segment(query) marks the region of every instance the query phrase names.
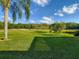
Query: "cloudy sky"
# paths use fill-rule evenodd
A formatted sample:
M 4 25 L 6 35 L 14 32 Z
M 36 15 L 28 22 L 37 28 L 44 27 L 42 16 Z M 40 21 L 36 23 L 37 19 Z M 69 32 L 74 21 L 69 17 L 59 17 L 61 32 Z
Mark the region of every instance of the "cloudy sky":
M 29 21 L 26 21 L 26 20 L 23 16 L 21 21 L 17 21 L 19 20 L 17 18 L 16 23 L 20 22 L 21 23 L 39 23 L 37 24 L 44 23 L 51 24 L 55 22 L 75 22 L 79 23 L 79 0 L 31 0 L 31 5 L 30 10 L 31 8 L 30 13 L 31 15 Z M 0 16 L 1 21 L 3 21 L 2 18 L 3 18 L 3 14 L 2 13 L 0 14 L 1 18 Z M 10 23 L 12 20 L 10 16 L 10 13 L 9 15 L 9 19 Z

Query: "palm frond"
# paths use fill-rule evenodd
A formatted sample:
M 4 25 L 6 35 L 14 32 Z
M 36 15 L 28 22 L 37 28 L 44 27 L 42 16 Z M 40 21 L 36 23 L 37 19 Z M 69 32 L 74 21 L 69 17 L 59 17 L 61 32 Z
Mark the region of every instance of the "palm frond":
M 18 12 L 18 16 L 21 20 L 22 16 L 22 11 L 20 9 Z
M 16 12 L 13 12 L 12 16 L 13 20 L 13 24 L 15 22 L 16 18 Z
M 30 0 L 15 0 L 17 1 L 11 0 L 10 11 L 12 15 L 13 21 L 15 21 L 17 17 L 17 15 L 20 20 L 22 17 L 23 12 L 22 14 L 23 10 L 25 11 L 26 19 L 29 19 L 30 15 Z M 8 2 L 9 4 L 9 1 Z
M 27 0 L 26 7 L 25 6 L 26 16 L 28 20 L 30 16 L 30 0 Z
M 0 0 L 0 4 L 2 4 L 2 0 Z

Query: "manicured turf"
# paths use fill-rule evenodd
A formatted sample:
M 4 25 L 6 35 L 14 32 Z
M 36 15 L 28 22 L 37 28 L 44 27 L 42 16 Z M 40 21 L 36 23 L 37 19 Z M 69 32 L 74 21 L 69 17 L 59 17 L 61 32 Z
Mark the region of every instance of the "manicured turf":
M 49 31 L 45 30 L 47 31 L 43 30 L 45 31 L 41 30 L 9 30 L 9 40 L 5 41 L 0 41 L 0 59 L 79 59 L 79 38 L 77 37 L 75 37 L 71 34 L 59 33 L 49 33 Z M 3 37 L 3 29 L 0 34 L 0 37 Z
M 9 30 L 9 39 L 8 40 L 2 41 L 0 39 L 0 51 L 25 51 L 23 50 L 27 51 L 29 48 L 31 44 L 34 37 L 34 33 L 31 32 L 33 31 L 25 30 Z M 0 37 L 3 37 L 3 31 L 0 32 Z
M 59 38 L 55 37 L 36 37 L 33 43 L 32 42 L 32 47 L 30 48 L 30 52 L 31 51 L 33 55 L 32 58 L 34 58 L 38 59 L 39 56 L 39 59 L 45 59 L 43 58 L 48 59 L 79 59 L 79 37 L 74 37 L 76 38 L 72 37 L 67 37 L 69 38 L 65 37 L 57 37 Z

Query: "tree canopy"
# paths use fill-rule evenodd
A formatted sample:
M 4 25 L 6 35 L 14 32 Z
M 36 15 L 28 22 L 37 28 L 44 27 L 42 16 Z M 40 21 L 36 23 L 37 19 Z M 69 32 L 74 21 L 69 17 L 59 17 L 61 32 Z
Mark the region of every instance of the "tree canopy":
M 0 0 L 0 3 L 3 9 L 6 7 L 9 8 L 9 12 L 10 12 L 13 19 L 13 23 L 15 21 L 17 17 L 18 17 L 20 20 L 23 14 L 23 10 L 25 12 L 26 18 L 27 19 L 29 19 L 30 15 L 30 0 Z

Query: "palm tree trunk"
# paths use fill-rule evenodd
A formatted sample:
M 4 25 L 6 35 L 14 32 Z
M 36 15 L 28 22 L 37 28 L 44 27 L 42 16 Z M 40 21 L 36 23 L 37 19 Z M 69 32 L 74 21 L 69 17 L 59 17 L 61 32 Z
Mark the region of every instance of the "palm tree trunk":
M 8 9 L 7 6 L 4 10 L 4 39 L 8 39 Z

